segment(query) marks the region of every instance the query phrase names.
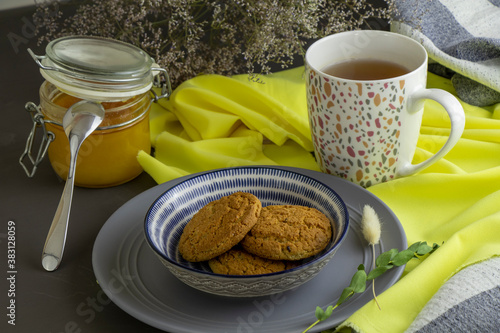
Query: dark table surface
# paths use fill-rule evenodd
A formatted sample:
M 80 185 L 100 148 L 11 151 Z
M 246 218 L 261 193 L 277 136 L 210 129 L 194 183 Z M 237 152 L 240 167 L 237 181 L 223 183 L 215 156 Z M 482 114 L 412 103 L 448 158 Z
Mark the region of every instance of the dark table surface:
M 0 12 L 1 114 L 0 131 L 0 257 L 2 276 L 0 287 L 0 332 L 36 332 L 40 333 L 81 332 L 160 332 L 127 314 L 108 299 L 101 291 L 92 268 L 92 248 L 98 232 L 112 213 L 134 196 L 156 185 L 150 176 L 144 173 L 129 183 L 111 188 L 97 189 L 75 188 L 69 228 L 63 262 L 57 271 L 48 273 L 41 267 L 41 252 L 65 183 L 59 179 L 52 170 L 48 159 L 43 161 L 34 177 L 28 178 L 18 161 L 32 125 L 30 116 L 23 107 L 27 101 L 39 103 L 38 91 L 43 80 L 36 65 L 26 50 L 29 46 L 38 54 L 44 54 L 45 45 L 37 46 L 37 37 L 33 36 L 33 6 Z M 15 304 L 15 325 L 8 324 L 10 312 L 7 308 L 14 299 Z M 8 252 L 9 236 L 15 239 L 15 254 Z M 15 260 L 15 267 L 8 267 L 9 256 Z
M 33 178 L 28 178 L 18 161 L 25 147 L 28 135 L 33 125 L 30 115 L 25 109 L 26 102 L 39 103 L 39 89 L 43 79 L 38 68 L 26 49 L 30 48 L 38 55 L 45 54 L 45 44 L 37 45 L 38 37 L 34 35 L 33 15 L 35 11 L 35 6 L 22 8 L 0 11 L 0 111 L 2 115 L 0 125 L 0 266 L 2 277 L 0 281 L 0 332 L 73 333 L 97 332 L 101 333 L 128 332 L 162 332 L 136 319 L 115 305 L 102 291 L 95 277 L 92 265 L 92 251 L 97 235 L 110 216 L 129 200 L 156 185 L 155 181 L 146 173 L 123 185 L 102 189 L 75 188 L 68 232 L 62 265 L 54 272 L 46 272 L 41 265 L 41 255 L 44 243 L 63 190 L 64 182 L 56 176 L 47 158 L 42 162 Z M 13 312 L 7 308 L 14 302 L 14 322 L 8 315 Z M 11 245 L 9 241 L 15 241 L 15 249 Z

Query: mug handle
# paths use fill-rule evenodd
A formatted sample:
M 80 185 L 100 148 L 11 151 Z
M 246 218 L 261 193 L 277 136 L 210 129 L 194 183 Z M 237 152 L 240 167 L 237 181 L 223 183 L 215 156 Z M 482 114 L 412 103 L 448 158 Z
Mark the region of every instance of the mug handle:
M 436 162 L 449 152 L 456 144 L 464 131 L 465 123 L 465 114 L 461 105 L 454 95 L 448 92 L 440 89 L 421 89 L 410 96 L 408 109 L 417 111 L 421 109 L 425 99 L 430 99 L 436 101 L 444 107 L 451 121 L 451 130 L 448 139 L 438 152 L 423 162 L 416 164 L 412 164 L 411 161 L 406 161 L 401 167 L 398 172 L 398 176 L 406 176 L 415 173 L 424 169 Z

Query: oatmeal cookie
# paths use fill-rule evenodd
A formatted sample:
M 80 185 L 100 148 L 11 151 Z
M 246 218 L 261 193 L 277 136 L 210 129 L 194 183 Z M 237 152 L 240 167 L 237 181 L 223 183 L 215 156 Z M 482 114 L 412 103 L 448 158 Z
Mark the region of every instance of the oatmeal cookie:
M 208 261 L 209 265 L 213 272 L 217 274 L 236 275 L 250 275 L 265 274 L 277 272 L 299 266 L 297 262 L 292 262 L 272 260 L 259 257 L 240 249 L 232 249 L 217 257 Z
M 315 208 L 293 205 L 275 205 L 262 208 L 260 216 L 256 224 L 245 237 L 241 243 L 244 249 L 250 253 L 265 258 L 275 260 L 300 260 L 314 255 L 320 252 L 328 245 L 331 240 L 333 232 L 331 224 L 328 218 L 322 213 Z
M 179 250 L 184 259 L 188 261 L 196 262 L 209 260 L 229 250 L 243 239 L 248 232 L 256 223 L 262 207 L 260 200 L 252 194 L 243 192 L 237 192 L 230 195 L 211 202 L 200 209 L 192 218 L 185 227 L 179 241 Z

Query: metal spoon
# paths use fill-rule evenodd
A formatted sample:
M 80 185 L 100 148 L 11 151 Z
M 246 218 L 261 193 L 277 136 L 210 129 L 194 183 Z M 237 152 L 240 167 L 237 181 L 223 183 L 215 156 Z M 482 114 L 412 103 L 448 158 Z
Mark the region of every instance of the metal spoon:
M 83 100 L 71 106 L 67 111 L 63 119 L 63 128 L 69 140 L 70 148 L 70 161 L 69 170 L 65 186 L 45 243 L 42 255 L 42 265 L 46 271 L 53 271 L 57 269 L 61 261 L 64 249 L 70 212 L 72 198 L 74 185 L 74 179 L 77 156 L 78 152 L 83 141 L 97 128 L 104 118 L 104 109 L 100 104 L 93 102 Z

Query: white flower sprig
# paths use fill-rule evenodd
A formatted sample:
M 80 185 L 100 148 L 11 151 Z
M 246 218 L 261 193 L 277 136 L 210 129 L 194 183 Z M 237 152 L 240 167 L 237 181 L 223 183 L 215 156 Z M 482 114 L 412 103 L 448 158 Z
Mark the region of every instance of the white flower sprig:
M 381 230 L 381 226 L 379 218 L 377 214 L 373 208 L 368 205 L 364 205 L 363 212 L 361 224 L 361 228 L 363 235 L 370 245 L 375 245 L 380 242 Z
M 364 205 L 363 212 L 361 224 L 361 230 L 364 237 L 367 241 L 371 247 L 372 251 L 373 259 L 373 269 L 375 269 L 375 247 L 380 241 L 381 230 L 381 226 L 379 218 L 377 214 L 373 208 L 368 205 Z M 380 310 L 381 308 L 378 302 L 375 290 L 375 280 L 372 280 L 372 290 L 375 302 Z

